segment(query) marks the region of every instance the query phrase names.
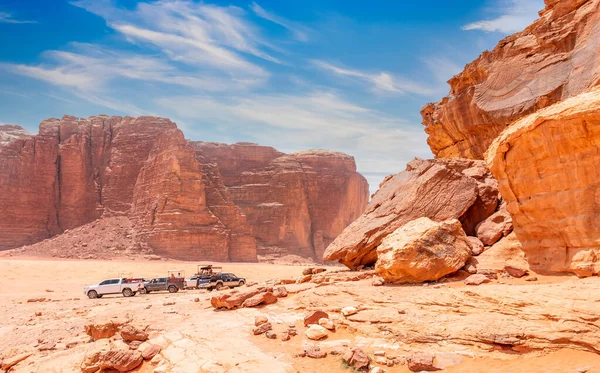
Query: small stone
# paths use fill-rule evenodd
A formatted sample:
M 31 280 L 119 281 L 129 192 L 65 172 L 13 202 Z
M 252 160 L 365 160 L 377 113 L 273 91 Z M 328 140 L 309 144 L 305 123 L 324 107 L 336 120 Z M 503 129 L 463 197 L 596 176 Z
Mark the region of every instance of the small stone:
M 320 318 L 318 322 L 319 325 L 329 330 L 335 330 L 335 325 L 333 321 L 327 318 Z
M 311 358 L 318 359 L 325 358 L 327 355 L 327 353 L 323 351 L 322 352 L 318 346 L 313 346 L 306 348 L 305 351 L 304 351 L 306 355 L 307 356 Z
M 42 316 L 42 312 L 38 311 L 36 311 L 35 314 L 36 317 Z
M 341 309 L 341 313 L 346 317 L 356 314 L 358 312 L 357 308 L 350 306 L 349 306 Z
M 277 337 L 276 333 L 270 331 L 266 331 L 268 332 L 265 332 L 265 336 L 269 339 L 276 339 Z
M 194 298 L 194 302 L 196 302 L 196 303 L 200 301 L 200 299 L 198 298 Z
M 520 278 L 524 276 L 528 273 L 528 269 L 520 266 L 512 265 L 507 265 L 503 268 L 509 275 L 516 278 Z
M 328 335 L 328 330 L 323 327 L 322 326 L 313 324 L 305 331 L 305 334 L 309 339 L 314 340 L 320 340 L 326 338 Z
M 268 321 L 267 317 L 263 316 L 256 316 L 255 319 L 255 326 L 259 326 L 263 324 L 268 322 Z
M 283 341 L 287 341 L 291 339 L 289 332 L 283 332 L 281 336 L 281 340 Z
M 538 281 L 538 278 L 534 276 L 533 277 L 529 277 L 524 281 L 533 282 Z
M 384 356 L 385 358 L 386 354 L 386 351 L 378 351 L 374 352 L 374 355 L 377 356 Z
M 476 286 L 485 283 L 490 282 L 490 279 L 486 276 L 482 274 L 473 274 L 465 279 L 464 282 L 467 285 Z
M 375 362 L 378 364 L 383 365 L 387 365 L 388 360 L 385 357 L 381 356 L 376 356 L 375 358 Z
M 148 334 L 145 332 L 136 328 L 131 325 L 126 325 L 121 328 L 120 334 L 124 341 L 144 341 L 148 339 Z
M 271 323 L 267 322 L 268 323 L 264 323 L 253 329 L 253 334 L 255 335 L 259 335 L 264 333 L 272 329 L 272 327 Z
M 304 325 L 307 326 L 314 324 L 318 324 L 320 319 L 325 318 L 329 318 L 329 315 L 325 312 L 318 310 L 313 312 L 312 312 L 305 316 L 304 319 Z
M 380 278 L 377 278 L 372 281 L 372 286 L 380 286 L 384 285 L 384 281 Z
M 342 358 L 347 365 L 352 368 L 356 370 L 364 370 L 369 366 L 370 360 L 366 354 L 361 349 L 357 348 L 353 348 L 346 352 Z
M 175 302 L 171 301 L 173 302 L 165 302 L 164 301 L 163 306 L 167 306 L 174 305 L 177 303 Z
M 414 372 L 427 371 L 436 371 L 441 369 L 434 366 L 434 359 L 435 359 L 434 355 L 425 353 L 422 353 L 409 356 L 407 360 L 408 366 L 409 369 Z

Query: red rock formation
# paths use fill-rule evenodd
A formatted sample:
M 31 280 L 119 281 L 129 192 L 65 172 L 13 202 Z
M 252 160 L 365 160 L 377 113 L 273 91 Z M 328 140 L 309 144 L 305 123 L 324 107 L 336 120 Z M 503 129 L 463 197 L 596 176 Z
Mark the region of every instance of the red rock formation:
M 491 170 L 499 181 L 501 194 L 508 203 L 507 210 L 512 215 L 514 230 L 522 245 L 532 269 L 539 272 L 560 272 L 571 271 L 591 274 L 600 272 L 600 247 L 598 240 L 600 233 L 600 201 L 598 187 L 600 176 L 598 149 L 600 145 L 600 89 L 572 98 L 542 110 L 517 122 L 505 131 L 490 147 L 487 154 L 487 160 Z
M 483 161 L 477 161 L 461 159 L 443 159 L 427 160 L 415 159 L 408 164 L 406 171 L 387 178 L 373 197 L 364 214 L 350 225 L 328 246 L 323 259 L 329 261 L 337 260 L 351 268 L 355 268 L 361 265 L 371 265 L 377 261 L 377 248 L 385 237 L 412 220 L 424 217 L 437 221 L 459 218 L 465 230 L 471 233 L 479 222 L 494 212 L 498 203 L 498 192 L 495 181 L 485 166 Z
M 234 201 L 246 215 L 259 245 L 271 250 L 275 247 L 282 248 L 281 252 L 296 254 L 321 260 L 325 248 L 347 226 L 363 212 L 368 200 L 368 186 L 364 177 L 356 172 L 356 167 L 353 158 L 344 154 L 317 150 L 285 155 L 272 148 L 246 143 L 240 143 L 232 145 L 198 142 L 192 142 L 198 154 L 217 164 Z
M 0 250 L 37 242 L 103 217 L 118 215 L 130 217 L 135 224 L 138 242 L 148 245 L 155 253 L 183 259 L 202 259 L 244 261 L 256 261 L 256 238 L 265 245 L 282 247 L 284 251 L 313 258 L 321 256 L 325 246 L 363 210 L 368 197 L 368 187 L 364 178 L 357 173 L 353 159 L 343 154 L 317 151 L 286 155 L 271 148 L 247 144 L 229 146 L 187 142 L 174 123 L 165 118 L 147 117 L 110 117 L 102 115 L 83 119 L 67 116 L 42 122 L 38 136 L 31 136 L 17 126 L 0 126 L 0 224 Z M 249 224 L 244 213 L 250 216 Z
M 584 92 L 597 85 L 600 79 L 600 0 L 546 0 L 546 8 L 540 14 L 540 19 L 521 32 L 505 38 L 490 52 L 485 52 L 477 59 L 465 67 L 464 71 L 450 80 L 451 89 L 450 94 L 439 102 L 427 105 L 422 110 L 423 122 L 429 135 L 428 142 L 436 157 L 457 157 L 481 159 L 487 148 L 506 126 L 526 115 L 557 102 Z

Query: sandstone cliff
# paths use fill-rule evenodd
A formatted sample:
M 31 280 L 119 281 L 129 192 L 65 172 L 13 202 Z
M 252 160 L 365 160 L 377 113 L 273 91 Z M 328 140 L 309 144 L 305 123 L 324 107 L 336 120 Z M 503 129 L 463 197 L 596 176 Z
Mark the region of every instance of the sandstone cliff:
M 600 0 L 545 0 L 546 7 L 540 14 L 540 18 L 523 31 L 505 38 L 490 52 L 484 52 L 478 59 L 467 65 L 463 71 L 449 81 L 451 88 L 449 95 L 439 102 L 427 105 L 422 110 L 423 122 L 429 135 L 428 142 L 436 157 L 456 157 L 482 159 L 487 148 L 506 126 L 526 115 L 557 102 L 584 92 L 597 85 L 600 79 Z
M 281 253 L 290 253 L 321 260 L 325 249 L 346 227 L 362 214 L 368 202 L 368 185 L 365 178 L 357 172 L 354 159 L 342 153 L 314 150 L 286 155 L 271 148 L 248 143 L 241 143 L 230 145 L 200 142 L 191 142 L 198 154 L 215 163 L 223 176 L 223 181 L 231 193 L 233 200 L 243 211 L 252 227 L 259 246 L 269 251 L 277 250 Z
M 0 249 L 12 248 L 37 242 L 100 218 L 118 215 L 129 217 L 133 222 L 140 241 L 148 244 L 157 254 L 183 259 L 202 259 L 244 261 L 256 261 L 256 238 L 262 244 L 282 247 L 284 251 L 313 258 L 321 257 L 324 246 L 336 237 L 363 210 L 368 198 L 368 187 L 363 177 L 356 173 L 354 159 L 343 154 L 326 152 L 311 152 L 287 156 L 272 148 L 243 145 L 223 146 L 221 154 L 205 152 L 208 148 L 186 140 L 175 124 L 168 119 L 152 117 L 111 117 L 102 115 L 82 120 L 69 116 L 42 121 L 38 135 L 32 136 L 17 126 L 0 127 L 0 227 Z M 245 187 L 247 178 L 258 168 L 267 175 L 264 188 Z M 271 241 L 265 240 L 273 227 L 277 227 Z M 255 213 L 247 223 L 246 214 Z M 235 163 L 228 164 L 226 159 L 232 159 Z
M 537 271 L 558 272 L 570 271 L 583 275 L 589 275 L 600 272 L 600 246 L 597 241 L 600 234 L 600 202 L 598 190 L 598 181 L 600 177 L 598 150 L 600 146 L 600 91 L 593 91 L 572 98 L 537 112 L 515 123 L 493 142 L 487 153 L 487 160 L 491 170 L 499 180 L 501 194 L 508 203 L 507 208 L 514 221 L 514 228 L 532 268 Z

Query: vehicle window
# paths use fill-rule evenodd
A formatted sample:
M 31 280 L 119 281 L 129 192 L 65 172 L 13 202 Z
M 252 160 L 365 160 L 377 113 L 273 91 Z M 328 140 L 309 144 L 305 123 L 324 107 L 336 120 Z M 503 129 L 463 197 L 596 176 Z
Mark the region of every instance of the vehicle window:
M 117 284 L 119 283 L 119 279 L 113 279 L 112 281 L 111 279 L 109 283 L 112 284 Z
M 106 285 L 110 283 L 110 280 L 106 280 L 102 281 L 99 285 Z

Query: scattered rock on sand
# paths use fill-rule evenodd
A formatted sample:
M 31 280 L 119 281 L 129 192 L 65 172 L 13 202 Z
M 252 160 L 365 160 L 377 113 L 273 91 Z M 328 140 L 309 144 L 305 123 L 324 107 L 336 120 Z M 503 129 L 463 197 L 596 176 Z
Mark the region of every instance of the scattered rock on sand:
M 475 286 L 490 282 L 491 281 L 488 277 L 483 274 L 473 274 L 465 279 L 464 282 L 467 285 Z
M 520 266 L 517 264 L 507 264 L 504 268 L 505 271 L 511 276 L 516 278 L 520 278 L 528 274 L 528 268 L 525 266 Z
M 479 255 L 484 252 L 485 248 L 484 245 L 479 238 L 470 236 L 467 237 L 467 238 L 469 242 L 471 250 L 472 255 L 476 256 Z
M 161 350 L 161 347 L 157 345 L 153 344 L 143 350 L 142 353 L 142 358 L 145 360 L 150 360 L 154 358 Z
M 315 359 L 319 359 L 327 357 L 327 353 L 321 350 L 319 346 L 311 346 L 306 348 L 305 348 L 304 352 L 305 356 Z
M 320 319 L 325 318 L 329 318 L 329 315 L 325 312 L 318 310 L 310 313 L 304 317 L 304 325 L 307 326 L 314 324 L 318 324 Z
M 148 334 L 145 332 L 136 328 L 131 325 L 126 325 L 121 328 L 120 334 L 124 341 L 144 341 L 148 339 Z
M 328 330 L 323 327 L 319 325 L 313 324 L 305 331 L 305 334 L 309 339 L 314 340 L 320 340 L 326 338 L 328 335 Z
M 318 322 L 319 325 L 329 330 L 335 330 L 335 326 L 334 322 L 330 319 L 326 318 L 320 318 Z
M 263 324 L 268 322 L 268 321 L 267 317 L 260 315 L 255 317 L 255 326 L 259 326 Z
M 263 290 L 253 289 L 245 291 L 234 293 L 228 293 L 216 295 L 211 298 L 211 304 L 214 308 L 221 309 L 219 308 L 232 309 L 241 307 L 244 301 L 262 292 Z
M 369 358 L 363 350 L 358 348 L 351 349 L 343 355 L 343 361 L 350 367 L 356 370 L 361 370 L 365 369 L 369 366 L 370 360 Z
M 407 360 L 408 367 L 411 371 L 415 372 L 428 371 L 437 371 L 441 369 L 435 367 L 434 363 L 435 357 L 434 355 L 426 353 L 421 353 L 419 354 L 415 354 L 408 357 Z
M 476 230 L 477 236 L 484 245 L 492 245 L 498 241 L 503 237 L 511 233 L 513 229 L 512 216 L 506 211 L 506 204 L 503 204 L 499 210 L 477 225 Z
M 273 293 L 277 298 L 287 297 L 288 293 L 286 288 L 282 286 L 274 288 Z
M 346 317 L 356 314 L 358 312 L 357 308 L 350 306 L 348 306 L 341 309 L 341 311 L 342 315 Z
M 259 335 L 264 333 L 272 329 L 272 324 L 268 322 L 262 324 L 257 327 L 253 328 L 253 334 L 255 335 Z
M 267 331 L 266 333 L 265 331 L 265 336 L 269 339 L 275 339 L 277 338 L 277 334 L 271 331 Z
M 269 305 L 267 304 L 272 304 L 277 302 L 277 297 L 271 292 L 262 292 L 247 299 L 242 303 L 242 307 L 248 308 L 249 307 L 255 307 L 262 304 Z

